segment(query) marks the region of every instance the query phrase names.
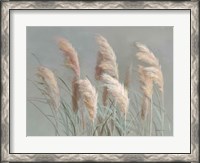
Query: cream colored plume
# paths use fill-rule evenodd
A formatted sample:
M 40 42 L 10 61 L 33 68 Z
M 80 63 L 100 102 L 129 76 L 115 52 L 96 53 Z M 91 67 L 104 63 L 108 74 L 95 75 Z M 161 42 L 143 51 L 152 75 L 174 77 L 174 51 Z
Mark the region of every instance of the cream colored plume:
M 114 52 L 112 48 L 109 44 L 107 40 L 102 36 L 98 35 L 96 39 L 99 46 L 99 50 L 98 53 L 96 69 L 95 76 L 97 80 L 100 80 L 101 75 L 104 73 L 106 73 L 113 77 L 113 78 L 118 79 L 118 66 L 116 62 L 116 57 Z
M 115 101 L 118 105 L 122 113 L 123 112 L 125 114 L 127 113 L 129 104 L 128 92 L 127 91 L 122 84 L 121 84 L 114 78 L 107 74 L 103 74 L 102 77 L 102 81 L 104 82 L 104 86 L 106 86 L 108 90 L 108 91 L 113 97 Z
M 140 43 L 136 43 L 136 47 L 138 48 L 138 53 L 136 55 L 138 59 L 139 60 L 145 63 L 149 64 L 153 66 L 159 67 L 159 62 L 158 60 L 152 52 L 144 45 Z
M 146 67 L 145 66 L 144 71 L 146 71 L 147 76 L 153 80 L 159 87 L 160 91 L 163 92 L 163 87 L 164 83 L 163 79 L 163 75 L 161 71 L 161 69 L 154 67 Z
M 161 69 L 161 65 L 160 67 L 159 62 L 158 60 L 152 52 L 144 45 L 140 43 L 136 43 L 136 45 L 139 51 L 136 55 L 138 59 L 139 60 L 152 66 L 150 67 L 145 67 L 144 70 L 147 77 L 145 78 L 150 78 L 158 85 L 161 92 L 163 92 L 164 81 L 163 76 Z
M 44 84 L 46 91 L 45 89 L 45 94 L 49 97 L 49 101 L 52 107 L 56 110 L 58 110 L 58 109 L 60 105 L 60 94 L 59 89 L 56 78 L 53 72 L 49 69 L 45 67 L 41 66 L 39 67 L 38 68 L 37 75 L 41 78 L 44 83 Z
M 83 101 L 85 105 L 88 110 L 89 116 L 92 122 L 94 122 L 96 116 L 97 110 L 97 101 L 98 95 L 95 88 L 92 85 L 88 79 L 87 78 L 83 80 L 80 80 L 78 81 L 79 89 L 80 96 Z
M 118 71 L 118 66 L 116 62 L 116 56 L 112 48 L 109 44 L 108 42 L 103 36 L 99 35 L 98 35 L 96 39 L 99 46 L 99 50 L 98 53 L 96 66 L 95 70 L 95 76 L 96 80 L 101 80 L 101 75 L 104 73 L 108 74 L 114 78 L 117 79 L 119 78 Z M 104 87 L 102 97 L 103 101 L 103 105 L 105 106 L 107 105 L 108 95 L 109 95 L 106 87 Z
M 76 76 L 80 77 L 80 69 L 78 55 L 76 51 L 73 47 L 69 41 L 63 38 L 59 38 L 58 41 L 59 48 L 63 53 L 66 59 L 65 62 L 66 66 L 70 67 L 74 72 Z

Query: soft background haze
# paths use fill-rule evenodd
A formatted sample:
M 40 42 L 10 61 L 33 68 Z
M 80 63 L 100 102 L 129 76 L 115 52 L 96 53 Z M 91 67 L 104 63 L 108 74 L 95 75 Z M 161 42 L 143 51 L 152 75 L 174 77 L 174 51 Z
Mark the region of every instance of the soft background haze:
M 39 64 L 32 54 L 33 52 L 39 59 L 41 64 L 49 68 L 66 81 L 71 81 L 73 75 L 72 71 L 63 66 L 64 64 L 64 59 L 62 54 L 59 50 L 56 41 L 56 37 L 63 37 L 69 40 L 77 51 L 79 56 L 79 60 L 81 69 L 81 78 L 83 78 L 87 75 L 93 85 L 99 88 L 99 82 L 96 81 L 94 76 L 97 56 L 98 46 L 95 40 L 95 36 L 98 34 L 104 36 L 112 47 L 116 54 L 119 72 L 119 78 L 120 82 L 124 82 L 125 73 L 129 64 L 133 63 L 133 72 L 131 89 L 134 89 L 140 91 L 136 70 L 139 63 L 135 56 L 137 49 L 134 45 L 135 42 L 140 42 L 146 45 L 150 49 L 151 49 L 160 62 L 164 77 L 164 85 L 165 107 L 171 123 L 173 127 L 173 27 L 27 27 L 27 99 L 29 98 L 42 97 L 31 81 L 36 81 L 36 69 Z M 46 118 L 31 104 L 27 101 L 27 136 L 50 136 L 55 134 L 54 129 Z M 47 114 L 50 110 L 47 105 L 39 105 Z M 70 97 L 66 95 L 68 100 Z

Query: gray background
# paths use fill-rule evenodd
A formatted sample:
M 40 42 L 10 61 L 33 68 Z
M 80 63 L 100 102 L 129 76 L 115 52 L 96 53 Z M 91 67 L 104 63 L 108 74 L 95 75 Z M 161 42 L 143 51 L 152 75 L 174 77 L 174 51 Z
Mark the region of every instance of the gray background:
M 39 93 L 33 85 L 31 81 L 37 80 L 35 74 L 38 63 L 31 53 L 35 53 L 40 60 L 41 64 L 53 70 L 57 74 L 67 81 L 71 80 L 73 75 L 71 71 L 63 66 L 63 56 L 59 50 L 56 41 L 56 37 L 63 37 L 69 40 L 78 52 L 81 70 L 81 77 L 83 78 L 87 75 L 93 84 L 98 87 L 98 82 L 95 81 L 94 76 L 98 47 L 95 38 L 96 34 L 101 34 L 106 38 L 116 53 L 119 72 L 119 80 L 123 82 L 126 70 L 129 64 L 133 63 L 133 82 L 132 88 L 139 90 L 137 75 L 135 71 L 139 63 L 135 56 L 137 50 L 133 42 L 140 42 L 146 44 L 154 53 L 160 62 L 164 76 L 165 104 L 165 108 L 171 121 L 171 126 L 173 126 L 173 27 L 27 27 L 27 99 L 31 98 L 40 97 Z M 55 131 L 51 125 L 37 109 L 27 102 L 27 136 L 55 135 Z M 46 105 L 40 105 L 40 106 L 44 112 L 48 113 L 49 109 Z

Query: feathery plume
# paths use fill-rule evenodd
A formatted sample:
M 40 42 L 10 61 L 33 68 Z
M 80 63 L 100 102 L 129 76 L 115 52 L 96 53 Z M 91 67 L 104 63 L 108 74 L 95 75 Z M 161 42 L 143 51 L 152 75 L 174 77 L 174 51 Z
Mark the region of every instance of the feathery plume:
M 106 86 L 108 91 L 113 97 L 115 101 L 118 105 L 122 113 L 123 112 L 126 116 L 126 114 L 128 110 L 129 102 L 128 93 L 127 91 L 122 84 L 119 83 L 119 81 L 107 74 L 103 74 L 102 77 L 102 81 L 103 81 L 105 86 Z
M 159 62 L 158 60 L 152 52 L 144 45 L 140 43 L 136 43 L 136 47 L 137 47 L 139 51 L 136 55 L 138 59 L 139 60 L 145 63 L 149 64 L 153 66 L 159 67 Z
M 98 53 L 96 66 L 95 70 L 95 76 L 96 80 L 101 80 L 101 75 L 104 73 L 108 74 L 114 78 L 117 79 L 119 78 L 118 71 L 118 66 L 116 62 L 116 57 L 114 52 L 112 48 L 109 44 L 107 40 L 102 36 L 98 35 L 96 39 L 99 46 L 99 50 Z M 105 106 L 107 105 L 108 95 L 109 95 L 106 86 L 103 90 L 102 98 L 103 100 L 103 105 Z
M 37 74 L 39 78 L 40 77 L 44 83 L 45 89 L 45 94 L 49 97 L 49 101 L 52 107 L 53 107 L 57 112 L 60 105 L 60 94 L 59 89 L 56 78 L 53 72 L 49 69 L 45 67 L 41 66 L 39 67 L 38 68 Z
M 76 51 L 73 47 L 69 41 L 63 38 L 59 38 L 58 41 L 59 48 L 63 53 L 66 59 L 65 60 L 65 64 L 73 70 L 75 74 L 75 76 L 72 82 L 72 107 L 74 112 L 77 112 L 78 108 L 78 102 L 79 98 L 78 93 L 78 88 L 77 81 L 79 80 L 80 76 L 80 69 L 78 55 Z
M 125 78 L 124 85 L 127 90 L 129 87 L 130 81 L 131 83 L 132 69 L 132 64 L 130 64 L 125 75 Z
M 100 80 L 101 75 L 104 73 L 106 73 L 113 77 L 113 78 L 118 79 L 118 66 L 116 62 L 116 57 L 114 52 L 112 48 L 109 44 L 107 40 L 102 36 L 98 35 L 96 39 L 98 44 L 100 48 L 98 54 L 97 60 L 96 71 L 95 75 L 97 80 Z
M 95 88 L 92 85 L 88 79 L 87 78 L 83 80 L 79 80 L 78 82 L 79 88 L 79 92 L 82 99 L 85 105 L 88 110 L 89 116 L 92 122 L 94 122 L 95 116 L 96 118 L 97 108 L 97 101 L 98 95 Z
M 146 72 L 147 76 L 148 76 L 158 85 L 161 92 L 163 92 L 164 81 L 163 80 L 163 75 L 161 71 L 161 69 L 153 67 L 145 67 L 144 69 Z
M 150 78 L 158 85 L 161 92 L 163 92 L 164 81 L 163 76 L 161 69 L 161 65 L 160 67 L 159 62 L 158 60 L 152 52 L 144 45 L 140 43 L 136 43 L 137 48 L 138 46 L 139 51 L 136 55 L 138 59 L 139 60 L 148 64 L 152 66 L 150 67 L 148 67 L 144 68 L 144 71 L 146 71 L 146 76 L 150 76 L 148 77 Z
M 65 62 L 66 66 L 70 67 L 74 72 L 76 76 L 80 77 L 80 71 L 79 62 L 78 55 L 76 51 L 73 47 L 69 41 L 63 38 L 59 38 L 58 41 L 59 48 L 63 53 L 66 59 Z

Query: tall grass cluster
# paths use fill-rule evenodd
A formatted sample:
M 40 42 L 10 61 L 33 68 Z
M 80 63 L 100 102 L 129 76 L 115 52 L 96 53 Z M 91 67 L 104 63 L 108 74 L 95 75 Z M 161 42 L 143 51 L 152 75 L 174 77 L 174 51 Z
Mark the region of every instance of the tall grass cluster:
M 130 64 L 125 75 L 123 82 L 119 80 L 119 73 L 116 55 L 113 49 L 104 36 L 98 35 L 96 41 L 99 48 L 98 51 L 94 77 L 100 86 L 99 89 L 94 85 L 86 75 L 83 79 L 81 73 L 81 69 L 77 52 L 69 40 L 62 38 L 57 39 L 58 50 L 63 56 L 63 61 L 66 68 L 66 73 L 71 69 L 73 73 L 73 77 L 67 81 L 58 76 L 50 69 L 43 65 L 39 66 L 36 73 L 39 80 L 33 82 L 35 86 L 42 95 L 36 100 L 29 99 L 29 101 L 51 124 L 55 131 L 55 136 L 163 136 L 167 133 L 172 133 L 168 116 L 165 110 L 164 99 L 164 79 L 161 67 L 159 61 L 150 49 L 146 45 L 139 43 L 135 43 L 137 50 L 136 57 L 140 63 L 135 71 L 137 72 L 138 76 L 133 77 L 133 63 Z M 130 91 L 130 86 L 134 84 L 132 77 L 138 80 L 140 84 L 140 92 Z M 39 102 L 49 106 L 51 114 L 47 114 L 43 109 L 39 107 Z M 67 101 L 67 97 L 61 96 L 62 91 L 66 92 L 71 99 L 71 102 Z

